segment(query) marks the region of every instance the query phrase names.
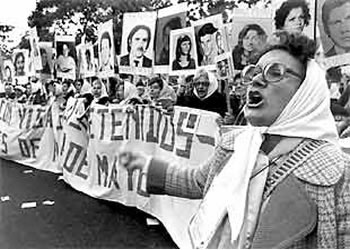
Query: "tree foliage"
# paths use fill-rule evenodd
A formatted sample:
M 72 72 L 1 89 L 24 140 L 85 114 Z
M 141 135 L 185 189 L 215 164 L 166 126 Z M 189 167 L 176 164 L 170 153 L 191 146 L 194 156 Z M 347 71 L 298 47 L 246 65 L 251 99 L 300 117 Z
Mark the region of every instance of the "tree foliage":
M 102 23 L 113 18 L 114 26 L 114 34 L 117 51 L 121 42 L 122 26 L 122 14 L 126 12 L 138 12 L 155 10 L 171 6 L 173 1 L 169 0 L 39 0 L 36 4 L 36 8 L 28 18 L 28 23 L 30 27 L 36 27 L 41 41 L 53 41 L 54 33 L 68 34 L 72 33 L 76 38 L 78 44 L 84 34 L 87 41 L 95 42 L 97 38 L 96 33 L 98 24 Z M 267 0 L 233 0 L 229 1 L 225 0 L 178 0 L 178 3 L 184 2 L 197 7 L 189 9 L 188 20 L 194 20 L 214 14 L 222 13 L 226 9 L 231 9 L 242 3 L 246 3 L 249 8 L 260 1 L 269 1 Z M 198 11 L 197 15 L 189 12 Z M 68 27 L 76 27 L 73 29 Z

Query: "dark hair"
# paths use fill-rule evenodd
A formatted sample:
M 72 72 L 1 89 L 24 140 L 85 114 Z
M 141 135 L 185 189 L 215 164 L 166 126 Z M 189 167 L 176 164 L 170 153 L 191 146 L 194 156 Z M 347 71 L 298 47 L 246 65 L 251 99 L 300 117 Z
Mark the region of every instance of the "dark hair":
M 200 38 L 206 35 L 210 34 L 214 34 L 218 29 L 214 27 L 215 26 L 211 23 L 207 23 L 205 24 L 199 29 L 198 33 L 198 37 Z
M 148 40 L 147 42 L 146 49 L 148 49 L 150 41 L 151 33 L 151 31 L 149 27 L 145 25 L 136 25 L 130 32 L 128 36 L 127 43 L 127 48 L 129 53 L 131 49 L 131 42 L 132 38 L 136 32 L 142 29 L 146 31 L 148 36 Z
M 25 60 L 25 56 L 24 56 L 23 52 L 19 52 L 15 55 L 14 64 L 14 65 L 17 71 L 16 64 L 16 63 L 19 58 L 20 57 L 24 58 L 22 59 Z
M 243 40 L 244 38 L 250 30 L 255 30 L 259 36 L 266 36 L 266 32 L 265 31 L 260 25 L 256 24 L 246 24 L 239 33 L 238 38 L 238 45 L 241 47 L 243 47 Z
M 182 35 L 184 36 L 180 36 L 177 41 L 176 48 L 176 60 L 180 60 L 179 59 L 182 54 L 181 44 L 186 41 L 189 41 L 190 43 L 190 50 L 188 51 L 191 51 L 192 46 L 192 42 L 189 36 L 187 35 Z M 187 56 L 187 60 L 190 60 L 191 57 L 190 52 Z
M 152 78 L 151 78 L 148 85 L 150 86 L 154 84 L 155 83 L 157 83 L 160 87 L 161 91 L 163 89 L 164 85 L 163 80 L 159 77 L 154 77 Z
M 301 8 L 303 12 L 305 25 L 309 25 L 309 22 L 311 18 L 310 11 L 307 2 L 304 0 L 288 0 L 284 2 L 283 2 L 279 9 L 276 10 L 275 16 L 274 21 L 275 19 L 275 25 L 276 29 L 282 29 L 285 23 L 285 21 L 288 15 L 292 9 Z
M 300 33 L 290 33 L 286 31 L 278 31 L 273 34 L 273 38 L 267 43 L 263 51 L 259 54 L 258 59 L 268 52 L 274 50 L 282 50 L 287 52 L 296 59 L 302 64 L 304 69 L 304 73 L 306 72 L 307 62 L 311 59 L 313 59 L 316 51 L 316 42 L 305 35 Z
M 322 7 L 322 20 L 325 32 L 329 37 L 329 30 L 328 23 L 330 12 L 334 9 L 343 5 L 347 3 L 350 3 L 350 0 L 325 0 L 325 1 Z
M 85 49 L 85 53 L 86 59 L 88 56 L 91 61 L 91 53 L 89 49 L 87 49 L 86 51 Z
M 162 29 L 164 35 L 164 33 L 165 29 L 169 27 L 172 30 L 178 29 L 182 28 L 181 18 L 179 17 L 174 17 L 170 19 L 164 24 L 164 25 Z
M 23 59 L 23 61 L 25 61 L 25 57 L 23 53 L 24 52 L 19 52 L 15 55 L 14 64 L 15 71 L 18 75 L 19 72 L 18 71 L 17 65 L 16 65 L 18 60 L 19 60 L 20 57 L 24 58 Z
M 145 87 L 145 85 L 141 79 L 136 83 L 136 87 L 140 86 Z
M 103 39 L 107 39 L 109 44 L 110 49 L 112 47 L 112 43 L 111 38 L 109 34 L 110 33 L 106 31 L 106 32 L 103 33 L 100 40 L 101 43 Z M 102 47 L 101 45 L 103 44 L 100 44 L 100 49 L 101 51 Z
M 41 56 L 43 54 L 47 54 L 47 52 L 44 48 L 40 48 L 40 50 Z

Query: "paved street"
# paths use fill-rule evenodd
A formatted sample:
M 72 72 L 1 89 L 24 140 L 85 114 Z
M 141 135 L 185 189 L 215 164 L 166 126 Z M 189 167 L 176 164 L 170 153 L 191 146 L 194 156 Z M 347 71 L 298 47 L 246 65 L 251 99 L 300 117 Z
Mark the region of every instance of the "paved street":
M 0 196 L 4 201 L 0 201 L 0 248 L 177 248 L 163 226 L 147 226 L 146 222 L 147 214 L 134 208 L 126 207 L 117 203 L 95 199 L 74 190 L 62 180 L 58 181 L 58 175 L 34 169 L 0 159 Z M 21 209 L 22 202 L 37 202 L 37 207 Z M 53 205 L 43 205 L 43 201 L 55 201 Z M 26 170 L 33 170 L 33 173 L 22 173 Z M 6 201 L 6 196 L 9 196 L 10 200 Z

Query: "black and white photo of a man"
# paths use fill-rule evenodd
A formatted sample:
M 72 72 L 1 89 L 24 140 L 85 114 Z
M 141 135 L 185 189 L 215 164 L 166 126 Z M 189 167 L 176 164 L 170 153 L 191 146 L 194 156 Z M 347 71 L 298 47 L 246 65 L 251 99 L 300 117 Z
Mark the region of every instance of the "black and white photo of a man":
M 152 60 L 145 55 L 145 54 L 149 47 L 151 38 L 151 31 L 149 27 L 145 25 L 136 25 L 130 32 L 127 39 L 127 46 L 128 54 L 121 57 L 120 61 L 120 65 L 123 66 L 144 67 L 148 68 L 152 68 Z

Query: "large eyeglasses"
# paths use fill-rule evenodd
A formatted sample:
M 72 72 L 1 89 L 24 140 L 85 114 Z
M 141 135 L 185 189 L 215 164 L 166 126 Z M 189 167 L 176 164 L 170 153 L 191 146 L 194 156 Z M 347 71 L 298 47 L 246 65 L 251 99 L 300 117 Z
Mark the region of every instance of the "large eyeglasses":
M 283 64 L 279 63 L 269 63 L 271 64 L 267 64 L 263 69 L 259 66 L 255 65 L 249 65 L 244 68 L 242 72 L 242 83 L 246 85 L 250 84 L 257 76 L 261 74 L 263 80 L 266 84 L 271 83 L 277 82 L 283 79 L 287 73 L 300 79 L 304 78 L 299 74 L 292 70 L 288 68 Z
M 197 87 L 201 85 L 205 87 L 208 87 L 210 83 L 208 82 L 210 81 L 196 81 L 193 83 L 195 84 L 193 85 Z

